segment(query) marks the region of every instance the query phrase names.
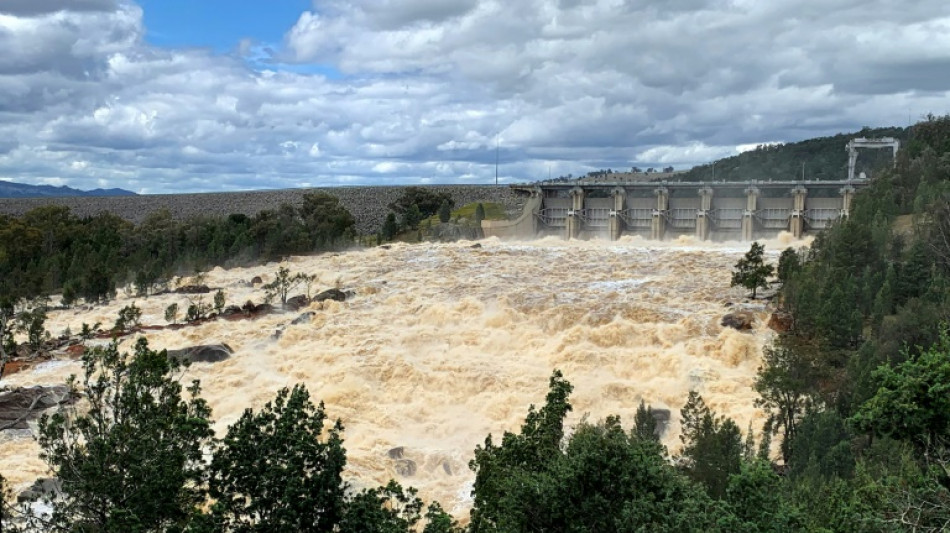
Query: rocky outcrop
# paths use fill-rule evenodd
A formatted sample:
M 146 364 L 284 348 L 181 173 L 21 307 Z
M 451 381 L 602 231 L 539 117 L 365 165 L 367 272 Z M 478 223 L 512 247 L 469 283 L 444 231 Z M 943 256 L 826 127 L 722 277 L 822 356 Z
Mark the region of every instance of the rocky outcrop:
M 751 330 L 754 324 L 755 320 L 753 313 L 746 311 L 737 311 L 723 316 L 720 324 L 724 327 L 729 327 L 741 331 Z
M 347 300 L 347 294 L 339 289 L 331 288 L 320 293 L 315 296 L 312 300 L 314 302 L 320 302 L 328 300 L 333 300 L 341 302 Z
M 222 344 L 200 345 L 186 348 L 167 351 L 167 357 L 183 362 L 196 363 L 194 362 L 213 363 L 228 360 L 234 351 L 226 344 Z
M 770 317 L 767 326 L 774 331 L 781 333 L 785 333 L 792 329 L 793 323 L 793 318 L 791 314 L 783 311 L 775 311 Z
M 76 402 L 76 398 L 64 384 L 55 386 L 44 386 L 22 387 L 0 393 L 0 431 L 10 429 L 29 429 L 28 422 L 38 419 L 45 411 Z
M 289 310 L 296 311 L 309 305 L 310 301 L 305 295 L 297 295 L 288 299 L 284 304 L 284 308 Z
M 175 289 L 173 292 L 180 294 L 206 294 L 211 292 L 211 289 L 206 285 L 185 285 Z

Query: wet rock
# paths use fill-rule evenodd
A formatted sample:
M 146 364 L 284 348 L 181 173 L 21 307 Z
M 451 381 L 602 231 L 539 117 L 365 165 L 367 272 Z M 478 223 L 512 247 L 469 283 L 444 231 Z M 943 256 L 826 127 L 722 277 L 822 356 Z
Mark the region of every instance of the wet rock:
M 442 464 L 443 470 L 446 474 L 450 476 L 453 475 L 452 469 L 450 464 L 447 462 L 443 462 Z
M 285 308 L 291 310 L 295 311 L 300 309 L 309 305 L 310 301 L 305 295 L 298 295 L 288 298 L 284 305 Z
M 45 495 L 48 495 L 61 492 L 62 486 L 61 481 L 55 478 L 37 478 L 30 487 L 20 492 L 17 497 L 17 502 L 20 503 L 37 501 Z
M 379 248 L 386 250 L 387 250 L 391 249 L 391 245 L 387 245 L 389 244 L 385 245 L 380 245 Z
M 44 386 L 22 387 L 0 393 L 0 430 L 13 429 L 29 429 L 28 422 L 39 418 L 44 411 L 75 402 L 76 398 L 64 384 L 55 386 Z
M 300 315 L 291 322 L 291 325 L 295 325 L 306 324 L 310 322 L 316 313 L 312 311 L 308 311 Z
M 82 344 L 76 344 L 68 346 L 64 351 L 69 355 L 73 357 L 77 357 L 82 356 L 85 352 L 85 346 Z
M 263 284 L 263 279 L 259 276 L 255 276 L 250 280 L 250 284 L 253 286 Z
M 398 474 L 405 477 L 409 477 L 414 476 L 417 470 L 417 466 L 415 461 L 408 459 L 398 459 L 395 463 L 395 469 Z
M 177 288 L 173 292 L 180 294 L 206 294 L 211 292 L 211 289 L 206 285 L 186 285 Z
M 404 455 L 405 448 L 402 446 L 398 446 L 400 447 L 395 447 L 389 450 L 386 454 L 392 459 L 402 459 Z
M 768 327 L 777 332 L 782 333 L 788 332 L 793 327 L 793 319 L 791 314 L 783 311 L 776 311 L 771 315 L 767 324 Z
M 468 247 L 474 249 L 478 249 L 482 248 L 482 244 L 480 243 L 476 243 Z
M 223 361 L 229 359 L 234 352 L 227 344 L 221 343 L 222 344 L 201 345 L 180 349 L 166 351 L 169 358 L 176 359 L 182 362 L 204 362 L 211 363 Z
M 243 315 L 244 313 L 243 309 L 236 305 L 229 305 L 224 308 L 220 314 L 220 316 L 225 317 L 230 317 L 238 315 Z
M 651 408 L 651 414 L 656 422 L 656 428 L 657 436 L 662 436 L 665 432 L 669 425 L 671 414 L 669 409 L 661 408 Z
M 314 302 L 320 302 L 328 300 L 345 301 L 347 297 L 346 293 L 338 289 L 332 288 L 319 293 L 311 300 Z
M 753 313 L 746 311 L 737 311 L 723 316 L 720 324 L 724 327 L 730 327 L 740 331 L 744 331 L 752 329 L 755 319 Z

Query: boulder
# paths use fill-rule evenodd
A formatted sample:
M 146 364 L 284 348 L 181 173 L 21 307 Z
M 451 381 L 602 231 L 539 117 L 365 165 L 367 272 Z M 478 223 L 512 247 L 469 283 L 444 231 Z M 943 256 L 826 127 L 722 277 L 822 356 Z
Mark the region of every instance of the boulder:
M 300 309 L 309 305 L 310 301 L 305 295 L 297 295 L 290 298 L 289 297 L 283 306 L 287 309 L 296 311 Z
M 408 477 L 414 476 L 417 470 L 417 466 L 415 461 L 408 459 L 399 459 L 395 461 L 395 469 L 397 473 L 401 476 Z
M 474 249 L 478 249 L 482 248 L 482 244 L 480 243 L 475 243 L 468 247 Z
M 386 454 L 392 459 L 402 459 L 404 455 L 405 449 L 402 445 L 398 447 L 395 447 L 389 450 Z
M 29 429 L 28 422 L 39 418 L 44 411 L 75 402 L 76 398 L 64 384 L 55 386 L 43 386 L 21 387 L 8 391 L 0 392 L 0 430 L 13 429 Z
M 225 317 L 230 317 L 245 314 L 242 308 L 236 305 L 228 305 L 221 311 L 220 316 Z
M 720 324 L 724 327 L 729 327 L 741 331 L 751 330 L 755 321 L 753 313 L 746 311 L 737 311 L 723 316 Z
M 206 285 L 184 285 L 174 290 L 173 292 L 181 294 L 203 294 L 210 293 L 211 289 Z
M 168 350 L 167 355 L 169 358 L 176 359 L 181 362 L 203 362 L 212 363 L 227 360 L 233 354 L 233 350 L 226 344 L 201 345 L 174 350 Z
M 346 293 L 338 289 L 332 288 L 319 293 L 311 300 L 314 302 L 320 302 L 328 300 L 345 301 L 347 297 Z
M 791 314 L 783 311 L 775 311 L 770 317 L 767 326 L 773 330 L 780 333 L 788 332 L 793 327 L 793 319 Z
M 263 282 L 262 278 L 259 276 L 255 276 L 251 279 L 250 284 L 253 286 L 262 284 Z
M 663 435 L 668 427 L 671 417 L 670 409 L 660 408 L 651 408 L 650 412 L 656 423 L 657 436 L 663 436 Z

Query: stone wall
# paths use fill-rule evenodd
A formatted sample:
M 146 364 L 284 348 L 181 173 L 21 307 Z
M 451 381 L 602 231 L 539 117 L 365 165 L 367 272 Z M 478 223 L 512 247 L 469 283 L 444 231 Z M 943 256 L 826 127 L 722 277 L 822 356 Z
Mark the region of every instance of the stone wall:
M 82 197 L 15 199 L 0 199 L 0 213 L 18 216 L 36 207 L 47 205 L 66 205 L 76 216 L 87 216 L 107 211 L 138 224 L 150 213 L 166 207 L 176 219 L 185 219 L 199 215 L 226 216 L 232 213 L 254 214 L 265 209 L 276 209 L 282 202 L 299 206 L 305 193 L 319 191 L 337 196 L 341 202 L 355 217 L 357 230 L 361 233 L 376 233 L 389 210 L 387 206 L 402 194 L 404 187 L 339 187 L 341 188 L 290 189 L 241 192 L 130 196 L 126 197 Z M 458 207 L 473 202 L 491 202 L 503 204 L 510 217 L 518 217 L 527 198 L 504 186 L 460 186 L 441 185 L 424 187 L 432 191 L 449 193 Z

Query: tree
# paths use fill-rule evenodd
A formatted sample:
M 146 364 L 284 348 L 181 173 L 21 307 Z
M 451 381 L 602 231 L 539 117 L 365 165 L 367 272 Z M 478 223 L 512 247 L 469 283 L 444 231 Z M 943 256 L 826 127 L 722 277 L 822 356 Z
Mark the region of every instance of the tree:
M 443 192 L 434 192 L 425 188 L 412 186 L 404 188 L 402 194 L 393 202 L 388 205 L 389 209 L 398 214 L 403 215 L 415 205 L 419 213 L 418 220 L 429 217 L 437 213 L 443 202 L 447 202 L 450 207 L 454 207 L 455 203 L 450 194 Z
M 638 438 L 659 441 L 659 434 L 657 422 L 653 415 L 652 408 L 646 405 L 642 398 L 635 415 L 634 428 L 633 432 Z
M 227 434 L 216 451 L 210 467 L 209 495 L 217 501 L 212 511 L 216 522 L 228 531 L 245 532 L 290 531 L 330 531 L 342 519 L 346 486 L 340 477 L 346 461 L 341 434 L 343 428 L 339 420 L 325 430 L 327 417 L 322 403 L 315 407 L 305 386 L 297 385 L 291 390 L 284 388 L 258 412 L 248 409 L 237 422 L 228 428 Z
M 788 465 L 789 455 L 789 446 L 793 440 L 798 423 L 808 407 L 815 404 L 817 393 L 816 388 L 820 373 L 818 365 L 805 347 L 788 345 L 780 342 L 764 348 L 763 355 L 763 364 L 758 370 L 754 388 L 760 396 L 755 402 L 755 406 L 763 409 L 768 413 L 769 421 L 768 425 L 773 434 L 782 431 L 783 437 L 781 445 L 784 462 Z
M 382 240 L 387 241 L 392 241 L 398 233 L 399 229 L 395 213 L 390 212 L 386 217 L 381 233 Z
M 572 387 L 557 371 L 551 378 L 546 404 L 539 410 L 531 407 L 520 434 L 505 433 L 500 445 L 495 445 L 489 435 L 483 447 L 477 447 L 470 466 L 476 473 L 470 531 L 474 533 L 501 531 L 614 531 L 622 532 L 694 530 L 715 530 L 713 501 L 668 464 L 663 447 L 652 438 L 642 438 L 635 432 L 625 433 L 618 418 L 613 416 L 598 424 L 580 423 L 567 442 L 563 442 L 563 420 L 570 408 L 568 397 Z
M 907 360 L 896 366 L 882 365 L 874 372 L 873 376 L 878 385 L 877 392 L 861 406 L 851 420 L 857 428 L 870 433 L 913 442 L 919 449 L 927 450 L 939 442 L 950 439 L 950 332 L 945 328 L 940 334 L 939 341 L 915 358 L 908 357 L 906 348 L 903 353 Z
M 439 208 L 438 215 L 441 223 L 448 223 L 451 218 L 451 207 L 448 201 L 443 201 Z
M 391 480 L 386 486 L 364 490 L 349 499 L 345 512 L 339 526 L 340 533 L 411 533 L 421 517 L 422 501 L 416 495 L 416 490 L 412 488 L 405 489 L 395 481 Z
M 13 299 L 8 297 L 0 298 L 0 380 L 2 380 L 6 364 L 12 355 L 15 348 L 15 343 L 13 335 L 13 331 L 15 328 L 15 306 L 19 299 Z
M 282 305 L 285 305 L 288 298 L 289 293 L 301 280 L 300 275 L 292 275 L 287 267 L 280 266 L 273 281 L 261 287 L 266 291 L 266 298 L 269 301 L 276 297 L 280 299 Z
M 223 290 L 219 289 L 215 294 L 213 300 L 213 304 L 215 312 L 219 315 L 223 310 L 226 303 L 226 296 Z
M 517 504 L 507 495 L 511 485 L 519 482 L 524 477 L 540 471 L 559 454 L 563 431 L 564 416 L 573 409 L 567 398 L 574 387 L 564 379 L 561 371 L 555 371 L 551 377 L 545 405 L 540 409 L 530 406 L 520 434 L 505 432 L 500 445 L 495 445 L 490 434 L 483 445 L 475 448 L 474 458 L 468 466 L 477 474 L 473 488 L 474 504 L 471 513 L 473 531 L 478 532 L 483 528 L 500 527 L 507 522 L 508 506 Z
M 131 304 L 124 307 L 119 311 L 118 316 L 114 325 L 114 330 L 121 333 L 133 330 L 135 328 L 139 325 L 142 313 L 142 310 L 136 306 L 134 302 Z
M 745 254 L 745 256 L 736 263 L 731 282 L 731 286 L 741 286 L 752 291 L 751 297 L 754 299 L 758 288 L 768 288 L 768 278 L 773 274 L 773 267 L 764 263 L 763 256 L 765 247 L 757 242 L 753 242 L 750 251 Z
M 187 525 L 204 499 L 204 452 L 213 437 L 210 407 L 199 397 L 200 385 L 195 380 L 188 389 L 188 398 L 183 400 L 180 379 L 181 365 L 163 352 L 152 351 L 143 337 L 136 343 L 133 356 L 119 353 L 117 343 L 89 350 L 83 357 L 84 375 L 80 383 L 73 377 L 68 380 L 69 387 L 88 398 L 88 412 L 69 408 L 41 418 L 39 443 L 53 475 L 62 482 L 62 494 L 53 501 L 52 514 L 41 518 L 47 531 L 161 531 L 180 530 Z
M 682 432 L 680 438 L 683 444 L 679 462 L 689 477 L 703 484 L 711 497 L 724 498 L 730 475 L 739 473 L 744 446 L 740 429 L 731 419 L 719 417 L 707 407 L 702 398 L 696 391 L 691 391 L 686 404 L 681 411 L 681 420 Z
M 172 303 L 167 306 L 165 310 L 164 315 L 165 320 L 173 324 L 177 323 L 177 319 L 179 314 L 179 307 L 177 303 Z
M 799 255 L 793 248 L 789 247 L 784 250 L 780 255 L 776 274 L 779 281 L 784 284 L 796 273 L 801 270 L 801 258 Z
M 304 194 L 302 205 L 299 210 L 304 226 L 308 232 L 314 246 L 318 248 L 332 246 L 345 239 L 353 236 L 353 229 L 355 225 L 355 219 L 349 211 L 341 205 L 338 198 L 326 193 L 316 192 Z

